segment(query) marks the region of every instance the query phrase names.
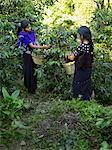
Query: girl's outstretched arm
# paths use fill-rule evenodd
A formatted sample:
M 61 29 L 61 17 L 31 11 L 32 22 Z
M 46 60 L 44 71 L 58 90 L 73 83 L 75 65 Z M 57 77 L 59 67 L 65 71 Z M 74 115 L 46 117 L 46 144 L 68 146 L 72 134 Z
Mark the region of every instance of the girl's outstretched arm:
M 78 59 L 78 57 L 82 55 L 83 53 L 81 46 L 78 46 L 73 54 L 67 56 L 67 59 L 70 61 L 74 61 Z
M 46 45 L 42 46 L 38 45 L 34 45 L 31 43 L 28 45 L 33 49 L 50 49 L 51 47 L 51 45 Z

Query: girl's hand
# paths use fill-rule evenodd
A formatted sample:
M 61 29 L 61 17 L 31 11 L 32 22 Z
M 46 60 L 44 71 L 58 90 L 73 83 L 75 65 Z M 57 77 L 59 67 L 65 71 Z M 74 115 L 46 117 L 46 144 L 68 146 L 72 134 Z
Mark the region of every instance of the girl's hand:
M 70 54 L 72 55 L 68 55 L 68 59 L 72 61 L 76 58 L 75 57 L 74 54 Z
M 51 48 L 51 45 L 45 45 L 45 49 L 47 50 Z

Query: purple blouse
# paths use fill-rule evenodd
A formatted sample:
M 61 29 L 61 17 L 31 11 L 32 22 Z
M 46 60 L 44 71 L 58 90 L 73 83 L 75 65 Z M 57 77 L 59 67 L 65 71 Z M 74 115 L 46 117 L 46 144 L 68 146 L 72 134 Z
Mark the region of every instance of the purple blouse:
M 22 46 L 23 46 L 25 50 L 24 51 L 30 50 L 29 45 L 30 43 L 34 43 L 32 44 L 37 45 L 36 37 L 33 31 L 31 31 L 28 33 L 27 33 L 23 31 L 21 31 L 19 35 L 18 42 L 18 48 Z

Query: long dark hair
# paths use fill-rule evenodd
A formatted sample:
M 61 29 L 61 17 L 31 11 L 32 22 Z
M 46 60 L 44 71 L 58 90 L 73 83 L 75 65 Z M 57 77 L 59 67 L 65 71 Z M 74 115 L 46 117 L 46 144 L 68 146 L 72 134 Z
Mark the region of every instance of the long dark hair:
M 24 20 L 22 21 L 20 26 L 18 26 L 17 32 L 17 36 L 19 36 L 19 35 L 23 28 L 24 29 L 31 23 L 27 20 Z
M 94 45 L 92 39 L 92 35 L 90 29 L 86 26 L 81 26 L 78 30 L 78 32 L 80 36 L 81 39 L 82 37 L 82 42 L 83 44 L 83 39 L 88 41 L 90 46 L 90 52 L 88 53 L 84 52 L 84 53 L 81 57 L 80 55 L 79 62 L 79 67 L 82 68 L 87 68 L 92 66 L 93 58 L 93 53 Z
M 88 42 L 89 40 L 90 48 L 93 49 L 94 47 L 94 45 L 92 39 L 92 35 L 90 29 L 86 26 L 81 26 L 78 30 L 78 32 L 81 38 L 82 36 L 84 40 L 85 38 Z

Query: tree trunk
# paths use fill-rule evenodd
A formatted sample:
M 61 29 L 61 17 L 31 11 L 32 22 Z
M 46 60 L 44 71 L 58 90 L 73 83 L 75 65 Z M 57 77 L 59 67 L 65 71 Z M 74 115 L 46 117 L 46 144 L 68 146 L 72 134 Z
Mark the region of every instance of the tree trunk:
M 97 1 L 99 0 L 94 0 L 94 1 L 96 4 L 98 9 L 103 9 L 104 8 L 108 10 L 108 9 L 110 5 L 110 0 L 103 0 L 100 2 Z
M 101 8 L 101 6 L 97 0 L 94 0 L 94 1 L 96 4 L 98 9 L 100 10 Z
M 101 8 L 102 10 L 105 6 L 104 2 L 105 4 L 105 0 L 102 0 L 101 4 Z
M 110 5 L 110 0 L 104 0 L 106 1 L 105 4 L 105 9 L 106 7 L 107 11 Z
M 108 0 L 107 6 L 107 10 L 109 8 L 110 0 Z

